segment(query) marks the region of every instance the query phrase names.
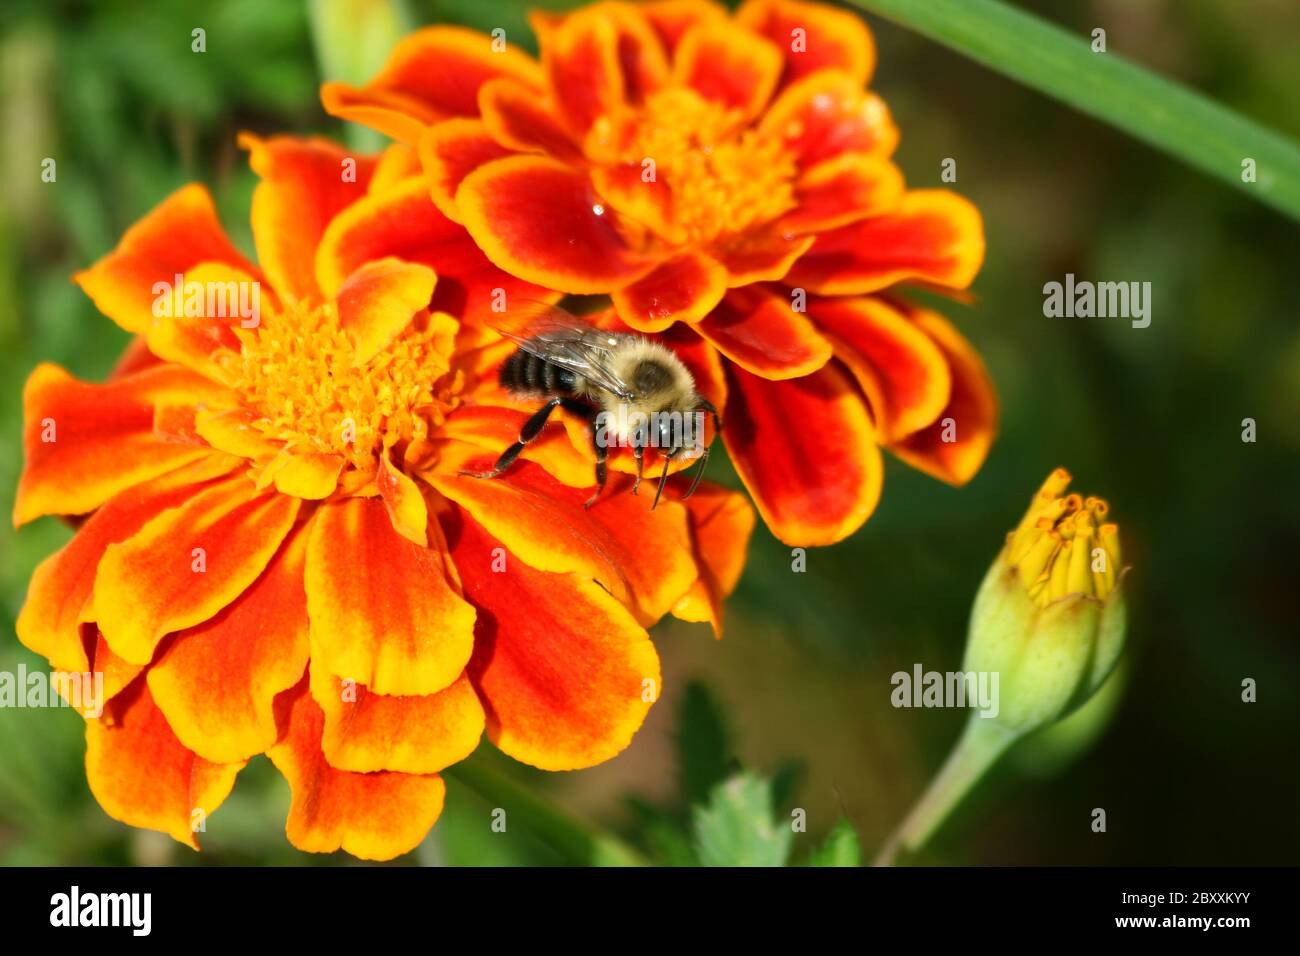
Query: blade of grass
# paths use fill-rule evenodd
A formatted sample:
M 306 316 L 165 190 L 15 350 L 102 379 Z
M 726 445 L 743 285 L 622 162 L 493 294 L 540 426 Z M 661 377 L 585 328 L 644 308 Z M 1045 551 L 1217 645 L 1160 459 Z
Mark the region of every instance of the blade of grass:
M 1300 220 L 1300 145 L 1200 95 L 1109 52 L 1093 53 L 1090 41 L 998 0 L 847 0 L 854 5 L 877 14 L 951 48 L 1000 73 L 1062 101 L 1240 189 L 1294 219 Z M 1256 162 L 1256 182 L 1242 181 L 1243 160 L 1250 158 Z

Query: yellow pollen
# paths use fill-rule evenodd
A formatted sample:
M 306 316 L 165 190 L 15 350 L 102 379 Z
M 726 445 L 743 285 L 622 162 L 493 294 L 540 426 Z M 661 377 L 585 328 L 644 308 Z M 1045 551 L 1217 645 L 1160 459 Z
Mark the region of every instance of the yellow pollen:
M 1007 549 L 1008 560 L 1032 600 L 1041 607 L 1068 595 L 1078 594 L 1104 601 L 1115 588 L 1121 561 L 1117 524 L 1105 521 L 1110 508 L 1103 499 L 1064 493 L 1071 479 L 1065 469 L 1057 469 L 1043 484 L 1016 530 L 1009 535 Z
M 224 357 L 234 386 L 242 393 L 246 406 L 260 416 L 255 425 L 268 437 L 306 451 L 341 454 L 361 470 L 373 467 L 377 450 L 427 437 L 430 425 L 437 425 L 456 403 L 461 383 L 459 375 L 448 375 L 446 325 L 426 313 L 417 317 L 406 330 L 368 361 L 358 364 L 353 342 L 340 324 L 337 308 L 333 305 L 301 305 L 283 314 L 265 316 L 258 329 L 238 331 L 243 344 L 240 354 Z
M 776 220 L 797 205 L 794 194 L 795 158 L 779 138 L 761 136 L 755 129 L 739 129 L 738 114 L 687 89 L 670 89 L 651 94 L 627 137 L 617 160 L 642 168 L 644 178 L 652 160 L 655 180 L 666 183 L 672 191 L 672 217 L 684 243 L 695 245 L 732 238 Z

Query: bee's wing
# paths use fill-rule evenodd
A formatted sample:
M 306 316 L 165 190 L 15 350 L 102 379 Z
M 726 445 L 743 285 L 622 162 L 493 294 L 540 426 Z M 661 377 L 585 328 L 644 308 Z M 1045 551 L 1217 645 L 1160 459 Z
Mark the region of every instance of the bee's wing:
M 610 358 L 622 334 L 599 329 L 557 306 L 532 302 L 513 308 L 509 317 L 494 320 L 490 323 L 495 330 L 527 352 L 583 377 L 597 387 L 623 398 L 630 398 L 634 391 L 611 368 Z

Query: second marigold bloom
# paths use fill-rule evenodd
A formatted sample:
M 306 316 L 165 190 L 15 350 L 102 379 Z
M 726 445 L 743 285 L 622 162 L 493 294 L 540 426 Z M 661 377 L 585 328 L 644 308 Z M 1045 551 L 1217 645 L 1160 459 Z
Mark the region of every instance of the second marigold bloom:
M 329 83 L 321 92 L 326 109 L 418 146 L 433 198 L 445 216 L 462 224 L 494 265 L 521 279 L 564 293 L 609 294 L 621 323 L 653 336 L 683 322 L 673 346 L 698 339 L 721 367 L 727 448 L 771 529 L 790 544 L 829 544 L 855 531 L 874 509 L 881 485 L 880 444 L 935 476 L 960 485 L 979 469 L 996 429 L 996 404 L 983 365 L 969 343 L 940 315 L 873 295 L 905 281 L 961 290 L 971 282 L 983 259 L 982 221 L 971 203 L 945 190 L 908 190 L 890 158 L 899 136 L 883 101 L 865 88 L 875 61 L 872 38 L 857 16 L 830 7 L 782 0 L 750 0 L 734 15 L 705 0 L 665 0 L 646 4 L 600 3 L 566 15 L 534 15 L 541 62 L 481 34 L 455 28 L 427 28 L 399 43 L 384 70 L 362 89 Z

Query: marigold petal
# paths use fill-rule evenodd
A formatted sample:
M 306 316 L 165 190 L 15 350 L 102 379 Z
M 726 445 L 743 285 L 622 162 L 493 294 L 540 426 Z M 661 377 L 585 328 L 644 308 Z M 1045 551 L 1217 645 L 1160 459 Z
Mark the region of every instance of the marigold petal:
M 275 457 L 282 447 L 282 443 L 270 439 L 254 425 L 259 416 L 250 409 L 240 407 L 224 409 L 197 409 L 195 416 L 195 431 L 205 441 L 215 449 L 250 460 L 263 460 Z
M 480 610 L 470 673 L 486 707 L 488 736 L 498 748 L 521 761 L 550 771 L 589 767 L 613 757 L 628 745 L 660 692 L 661 676 L 657 654 L 646 633 L 623 606 L 598 585 L 577 575 L 548 574 L 507 555 L 505 572 L 495 571 L 502 545 L 463 512 L 451 515 L 447 536 L 469 597 Z
M 732 242 L 724 248 L 711 250 L 713 254 L 728 271 L 728 287 L 732 288 L 782 280 L 797 260 L 813 246 L 814 236 L 790 236 L 775 230 L 750 234 Z
M 739 473 L 770 531 L 786 544 L 804 546 L 833 544 L 852 534 L 869 517 L 879 500 L 882 478 L 882 462 L 862 396 L 838 364 L 832 362 L 806 377 L 774 383 L 733 366 L 728 368 L 730 394 L 725 417 L 724 440 Z
M 707 99 L 719 102 L 738 112 L 739 118 L 748 121 L 759 115 L 770 100 L 782 73 L 783 59 L 780 48 L 762 37 L 731 24 L 705 22 L 692 28 L 682 39 L 676 50 L 673 66 L 674 81 L 693 89 Z
M 420 547 L 396 532 L 383 503 L 379 498 L 350 498 L 326 504 L 313 517 L 307 555 L 306 578 L 313 655 L 328 672 L 365 685 L 378 694 L 428 695 L 449 686 L 462 672 L 472 650 L 474 609 L 459 596 L 444 556 L 439 549 Z
M 434 694 L 419 696 L 388 696 L 372 693 L 367 687 L 335 677 L 314 661 L 311 668 L 310 693 L 325 715 L 321 745 L 327 762 L 336 769 L 364 773 L 388 770 L 411 774 L 431 774 L 468 757 L 476 749 L 485 728 L 484 711 L 474 687 L 464 673 L 448 687 Z
M 516 441 L 531 412 L 487 405 L 467 405 L 457 409 L 448 417 L 439 431 L 439 437 L 457 440 L 498 454 Z M 594 454 L 585 454 L 580 450 L 591 446 L 589 441 L 575 445 L 570 439 L 557 413 L 538 436 L 526 445 L 520 457 L 524 460 L 536 462 L 558 480 L 572 487 L 589 488 L 594 480 Z
M 647 20 L 658 35 L 667 53 L 674 53 L 681 40 L 692 28 L 702 24 L 716 25 L 725 22 L 728 16 L 726 8 L 709 0 L 654 0 L 638 5 L 637 10 Z
M 390 449 L 380 457 L 378 470 L 376 474 L 376 483 L 394 530 L 418 546 L 427 547 L 429 543 L 427 534 L 428 520 L 428 510 L 422 494 L 416 483 L 392 463 Z
M 797 207 L 781 219 L 780 227 L 794 234 L 804 234 L 834 229 L 859 220 L 889 212 L 898 206 L 904 193 L 904 179 L 898 168 L 886 158 L 857 153 L 843 153 L 819 163 L 806 171 L 797 182 Z
M 818 236 L 813 246 L 792 268 L 784 281 L 826 295 L 856 295 L 877 291 L 905 280 L 918 280 L 956 289 L 967 288 L 982 265 L 985 246 L 982 219 L 976 207 L 958 194 L 942 190 L 919 190 L 906 193 L 898 209 L 888 215 L 867 219 Z
M 105 384 L 83 383 L 57 366 L 44 363 L 33 370 L 24 388 L 24 469 L 18 486 L 12 518 L 16 526 L 48 514 L 81 514 L 92 510 L 123 490 L 210 454 L 205 447 L 159 440 L 153 431 L 156 406 L 208 401 L 217 406 L 233 400 L 222 388 L 177 365 L 158 365 Z
M 91 266 L 73 276 L 100 311 L 129 332 L 144 333 L 153 322 L 153 307 L 158 296 L 169 290 L 179 276 L 201 262 L 221 262 L 255 276 L 259 271 L 242 256 L 227 237 L 216 215 L 216 210 L 207 188 L 191 183 L 173 193 L 127 231 L 115 249 Z M 170 288 L 155 288 L 164 283 Z
M 884 101 L 878 95 L 866 91 L 850 75 L 834 70 L 824 70 L 809 75 L 781 91 L 759 123 L 760 135 L 780 137 L 804 170 L 843 153 L 857 153 L 886 157 L 892 154 L 898 143 L 899 132 Z
M 612 293 L 612 300 L 621 318 L 632 328 L 645 332 L 661 332 L 675 322 L 695 323 L 703 320 L 723 298 L 727 288 L 728 272 L 722 265 L 702 253 L 688 251 L 662 264 L 653 273 Z
M 259 576 L 294 523 L 300 501 L 281 494 L 261 495 L 242 474 L 204 490 L 182 505 L 160 513 L 127 540 L 109 545 L 98 567 L 94 588 L 94 618 L 116 652 L 132 663 L 148 663 L 163 635 L 207 621 L 241 594 Z
M 949 401 L 933 425 L 887 447 L 898 457 L 924 472 L 958 487 L 973 478 L 983 464 L 997 432 L 999 412 L 995 390 L 980 355 L 948 320 L 931 310 L 913 306 L 907 309 L 909 316 L 944 352 L 951 370 L 952 386 Z
M 835 344 L 836 354 L 853 373 L 868 400 L 881 441 L 897 440 L 934 422 L 948 403 L 952 384 L 948 360 L 932 338 L 916 323 L 884 301 L 871 298 L 816 298 L 809 303 L 809 315 Z
M 204 262 L 185 272 L 176 286 L 181 290 L 180 302 L 169 291 L 160 307 L 145 335 L 149 350 L 163 360 L 182 365 L 217 383 L 229 384 L 229 373 L 220 361 L 223 355 L 238 352 L 241 346 L 236 327 L 252 328 L 260 324 L 263 313 L 277 308 L 273 295 L 252 275 L 223 263 Z M 202 294 L 198 302 L 191 298 L 191 290 Z M 191 315 L 191 306 L 197 306 Z
M 366 263 L 353 272 L 336 293 L 340 325 L 351 338 L 355 346 L 354 361 L 358 365 L 367 363 L 392 342 L 410 323 L 415 314 L 428 306 L 433 296 L 436 279 L 434 271 L 426 266 L 404 262 L 397 258 L 390 257 Z
M 273 746 L 278 736 L 273 704 L 275 696 L 297 684 L 306 669 L 309 654 L 308 623 L 303 576 L 307 535 L 300 531 L 289 536 L 261 576 L 246 591 L 210 620 L 169 637 L 147 674 L 148 689 L 181 743 L 210 762 L 227 763 L 242 761 Z
M 524 152 L 540 152 L 565 160 L 581 159 L 581 152 L 552 110 L 538 98 L 536 92 L 523 85 L 509 79 L 497 79 L 487 83 L 480 89 L 478 100 L 482 121 L 492 139 L 506 149 Z
M 422 136 L 419 145 L 419 155 L 434 204 L 450 220 L 459 222 L 460 218 L 455 202 L 455 194 L 461 182 L 469 173 L 491 161 L 512 155 L 515 150 L 498 142 L 483 121 L 476 119 L 454 118 L 434 124 Z
M 631 496 L 628 476 L 613 474 L 601 499 L 589 509 L 584 507 L 591 490 L 565 487 L 532 462 L 518 462 L 501 478 L 488 480 L 464 476 L 431 475 L 429 479 L 438 490 L 458 504 L 521 561 L 545 572 L 569 573 L 598 582 L 631 610 L 644 625 L 657 621 L 690 586 L 697 574 L 691 554 L 685 509 L 675 502 L 663 501 L 652 514 L 648 495 Z M 478 471 L 491 467 L 492 457 L 466 464 Z
M 819 70 L 832 69 L 844 72 L 859 86 L 865 85 L 873 71 L 876 57 L 874 39 L 860 16 L 822 3 L 807 3 L 794 0 L 746 0 L 736 14 L 737 21 L 767 37 L 783 50 L 785 66 L 782 82 L 787 85 Z
M 321 748 L 325 716 L 309 693 L 305 682 L 284 698 L 287 735 L 267 754 L 289 784 L 292 798 L 285 831 L 291 843 L 301 851 L 326 853 L 341 849 L 357 858 L 386 861 L 416 848 L 440 815 L 445 797 L 445 785 L 439 776 L 389 772 L 357 773 L 331 768 Z
M 466 228 L 493 264 L 530 282 L 571 293 L 605 293 L 636 279 L 651 269 L 654 263 L 632 253 L 611 221 L 610 211 L 599 204 L 586 173 L 555 160 L 535 155 L 520 155 L 491 162 L 467 176 L 456 193 L 456 202 Z
M 745 564 L 748 543 L 755 525 L 755 513 L 745 496 L 710 482 L 703 482 L 690 498 L 683 500 L 690 516 L 694 551 L 700 575 L 694 585 L 673 607 L 672 614 L 682 620 L 711 623 L 716 636 L 721 638 L 723 630 L 723 602 L 739 581 Z
M 495 38 L 466 28 L 438 26 L 416 31 L 397 43 L 383 69 L 364 87 L 356 88 L 340 83 L 326 83 L 321 90 L 322 103 L 327 113 L 370 126 L 406 143 L 415 144 L 426 125 L 444 118 L 477 115 L 477 93 L 483 84 L 498 77 L 509 77 L 537 89 L 541 78 L 536 62 L 511 43 L 498 51 Z
M 48 659 L 58 669 L 81 672 L 90 667 L 80 625 L 94 616 L 89 611 L 97 567 L 108 545 L 130 539 L 155 515 L 184 503 L 215 480 L 229 473 L 239 462 L 223 455 L 209 454 L 192 463 L 120 492 L 91 514 L 64 548 L 42 561 L 32 574 L 25 602 L 16 621 L 16 633 L 25 646 Z
M 561 122 L 577 142 L 582 142 L 597 119 L 615 112 L 624 105 L 624 77 L 619 58 L 619 33 L 612 18 L 601 8 L 582 9 L 565 17 L 554 29 L 539 31 L 542 67 L 552 103 Z
M 261 179 L 252 196 L 251 223 L 258 258 L 274 290 L 290 302 L 321 294 L 315 278 L 315 253 L 327 224 L 343 209 L 365 195 L 376 164 L 374 157 L 358 156 L 324 139 L 277 136 L 265 140 L 244 132 L 237 138 L 240 146 L 250 151 L 249 164 Z
M 341 455 L 310 452 L 284 447 L 265 467 L 255 483 L 260 490 L 272 484 L 282 494 L 308 501 L 324 500 L 336 491 L 345 461 Z
M 367 196 L 339 214 L 326 230 L 317 253 L 317 275 L 323 291 L 333 296 L 356 269 L 370 261 L 391 257 L 429 266 L 438 277 L 430 310 L 447 312 L 469 322 L 491 315 L 495 289 L 502 289 L 507 297 L 542 299 L 548 296 L 547 291 L 508 275 L 492 265 L 463 228 L 445 217 L 433 203 L 423 177 L 415 178 L 384 192 Z
M 152 699 L 143 680 L 139 680 L 115 699 L 111 724 L 107 715 L 86 721 L 86 775 L 92 793 L 108 815 L 128 825 L 160 831 L 197 850 L 195 826 L 217 810 L 229 794 L 243 763 L 216 764 L 203 759 L 183 746 Z
M 697 331 L 727 357 L 750 372 L 772 380 L 799 378 L 823 366 L 832 356 L 832 347 L 805 315 L 796 312 L 785 298 L 766 289 L 751 287 L 730 291 L 721 304 L 696 326 Z

